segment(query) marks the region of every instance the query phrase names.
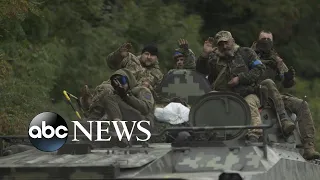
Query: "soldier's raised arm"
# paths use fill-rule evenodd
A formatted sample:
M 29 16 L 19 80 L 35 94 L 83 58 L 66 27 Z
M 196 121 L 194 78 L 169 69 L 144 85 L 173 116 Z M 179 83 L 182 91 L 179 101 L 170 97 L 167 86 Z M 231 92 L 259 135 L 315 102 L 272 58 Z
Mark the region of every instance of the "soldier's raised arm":
M 199 56 L 196 62 L 196 71 L 205 75 L 208 75 L 210 73 L 209 70 L 209 57 L 210 55 L 214 50 L 213 46 L 214 38 L 210 37 L 204 43 L 203 50 L 202 54 Z
M 130 53 L 132 46 L 130 43 L 123 43 L 118 49 L 111 53 L 107 56 L 106 61 L 110 69 L 115 70 L 117 70 L 123 68 L 127 68 L 134 71 L 138 71 L 135 69 L 140 69 L 141 67 L 141 65 L 138 59 L 134 54 Z
M 176 52 L 181 53 L 185 56 L 184 69 L 195 69 L 196 67 L 196 59 L 195 55 L 191 49 L 189 49 L 189 45 L 187 40 L 183 39 L 179 39 L 178 42 L 179 45 L 179 49 L 176 49 Z
M 239 79 L 239 83 L 245 85 L 250 85 L 250 84 L 258 82 L 258 81 L 263 74 L 266 69 L 265 65 L 261 62 L 258 56 L 253 49 L 249 48 L 243 48 L 241 53 L 242 53 L 243 56 L 249 70 L 248 72 L 243 72 L 239 74 L 238 75 Z
M 152 112 L 153 108 L 155 103 L 154 98 L 151 92 L 148 88 L 140 86 L 141 87 L 137 87 L 132 91 L 139 91 L 137 97 L 133 96 L 126 96 L 124 100 L 130 105 L 136 109 L 141 112 L 142 115 L 146 115 Z

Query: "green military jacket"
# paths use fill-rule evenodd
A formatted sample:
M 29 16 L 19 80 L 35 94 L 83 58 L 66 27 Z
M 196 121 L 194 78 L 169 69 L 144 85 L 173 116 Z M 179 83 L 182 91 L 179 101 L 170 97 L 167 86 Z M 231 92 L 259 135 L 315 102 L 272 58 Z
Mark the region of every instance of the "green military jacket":
M 125 68 L 130 70 L 135 76 L 136 80 L 137 79 L 138 83 L 141 83 L 143 81 L 148 81 L 151 86 L 150 89 L 152 89 L 156 87 L 163 78 L 163 74 L 160 69 L 159 62 L 157 62 L 151 66 L 147 67 L 143 67 L 140 61 L 140 56 L 136 56 L 129 52 L 127 57 L 122 57 L 120 52 L 120 48 L 117 49 L 117 50 L 111 53 L 107 56 L 106 61 L 110 69 L 115 70 L 117 70 L 121 68 Z M 109 81 L 105 82 L 103 83 L 109 83 Z
M 193 71 L 196 67 L 196 58 L 194 52 L 190 49 L 187 50 L 182 48 L 175 49 L 176 52 L 180 52 L 182 54 L 186 57 L 186 59 L 184 63 L 184 69 L 193 69 Z
M 236 50 L 234 56 L 229 58 L 224 58 L 219 56 L 217 49 L 211 53 L 210 53 L 208 59 L 201 56 L 198 59 L 196 63 L 196 70 L 201 73 L 209 76 L 209 80 L 212 84 L 213 90 L 220 91 L 229 91 L 234 92 L 238 94 L 243 97 L 256 92 L 256 88 L 258 81 L 260 77 L 265 71 L 265 67 L 259 59 L 257 55 L 251 48 L 245 47 L 239 47 L 238 45 L 234 45 Z M 229 87 L 228 83 L 232 78 L 238 76 L 239 78 L 239 84 L 234 87 Z
M 283 93 L 285 93 L 285 89 L 293 86 L 295 82 L 294 80 L 292 81 L 286 81 L 284 77 L 284 73 L 288 72 L 288 69 L 285 63 L 282 61 L 278 65 L 277 60 L 277 58 L 280 58 L 276 51 L 273 49 L 270 53 L 266 54 L 260 53 L 255 47 L 255 43 L 253 43 L 252 49 L 255 50 L 261 61 L 266 67 L 266 69 L 262 76 L 260 78 L 259 82 L 260 82 L 266 79 L 270 79 L 274 81 L 276 85 L 278 90 Z
M 122 68 L 124 69 L 120 69 L 113 73 L 113 75 L 120 74 L 128 77 L 128 82 L 130 90 L 128 91 L 128 95 L 124 100 L 125 102 L 135 109 L 136 109 L 143 115 L 147 115 L 153 112 L 155 104 L 154 98 L 152 93 L 151 90 L 138 84 L 133 74 L 129 69 Z

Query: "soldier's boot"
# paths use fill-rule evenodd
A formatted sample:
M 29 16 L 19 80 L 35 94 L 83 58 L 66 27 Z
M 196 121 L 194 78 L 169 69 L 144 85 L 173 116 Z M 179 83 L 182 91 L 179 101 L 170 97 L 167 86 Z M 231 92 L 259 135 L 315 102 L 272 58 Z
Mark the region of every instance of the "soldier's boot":
M 304 150 L 303 157 L 307 160 L 319 159 L 320 157 L 320 153 L 315 150 L 314 143 L 310 142 L 306 142 L 308 143 L 305 143 L 303 147 L 304 147 Z
M 291 121 L 289 119 L 286 113 L 283 113 L 279 115 L 282 128 L 283 132 L 287 135 L 292 133 L 295 129 L 295 124 Z
M 295 129 L 295 124 L 289 120 L 288 119 L 285 119 L 281 120 L 281 122 L 282 128 L 284 133 L 287 134 L 287 135 L 292 133 Z
M 85 110 L 88 110 L 92 102 L 92 96 L 90 92 L 89 88 L 86 84 L 81 90 L 81 95 L 79 99 L 80 99 L 80 103 L 81 107 Z
M 248 141 L 252 142 L 253 143 L 260 141 L 259 140 L 259 135 L 255 134 L 257 133 L 249 132 L 251 133 L 248 133 L 246 137 Z

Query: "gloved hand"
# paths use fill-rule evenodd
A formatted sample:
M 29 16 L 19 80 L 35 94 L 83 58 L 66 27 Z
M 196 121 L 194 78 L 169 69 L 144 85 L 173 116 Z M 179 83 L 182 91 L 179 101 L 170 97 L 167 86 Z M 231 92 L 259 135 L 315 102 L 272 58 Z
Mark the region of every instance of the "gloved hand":
M 119 87 L 115 89 L 118 95 L 122 98 L 126 97 L 127 95 L 126 90 L 124 89 L 125 88 Z
M 126 97 L 127 95 L 127 93 L 125 89 L 118 80 L 114 79 L 112 84 L 115 91 L 116 91 L 116 95 L 117 94 L 122 98 Z
M 180 39 L 179 41 L 178 39 L 179 47 L 186 51 L 188 51 L 189 50 L 188 41 L 184 39 Z
M 288 71 L 289 72 L 285 72 L 284 75 L 286 81 L 290 81 L 294 79 L 295 75 L 295 71 L 293 67 L 291 66 Z

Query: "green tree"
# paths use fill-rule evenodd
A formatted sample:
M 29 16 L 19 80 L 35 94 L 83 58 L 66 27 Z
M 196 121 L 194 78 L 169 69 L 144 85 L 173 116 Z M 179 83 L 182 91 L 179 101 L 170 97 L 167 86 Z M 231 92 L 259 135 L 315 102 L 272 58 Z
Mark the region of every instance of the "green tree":
M 0 134 L 24 134 L 30 120 L 37 114 L 44 111 L 54 111 L 69 119 L 77 118 L 63 98 L 62 91 L 66 90 L 78 96 L 81 87 L 86 84 L 93 88 L 108 78 L 112 72 L 106 65 L 105 59 L 108 54 L 117 49 L 123 42 L 131 42 L 133 46 L 133 53 L 139 55 L 142 48 L 145 44 L 156 43 L 159 49 L 159 58 L 162 69 L 166 71 L 173 63 L 172 55 L 179 38 L 186 38 L 196 55 L 200 54 L 203 41 L 209 36 L 213 36 L 219 30 L 230 30 L 238 43 L 243 46 L 250 46 L 257 37 L 260 30 L 265 29 L 270 30 L 274 33 L 276 49 L 288 65 L 294 65 L 299 76 L 297 85 L 291 92 L 299 97 L 308 96 L 308 100 L 317 127 L 320 127 L 319 94 L 318 89 L 320 68 L 320 64 L 317 60 L 319 56 L 320 24 L 318 6 L 318 0 L 285 0 L 255 1 L 221 0 L 215 1 L 201 0 L 197 1 L 185 0 L 116 0 L 40 0 L 1 0 L 0 5 L 0 99 L 0 117 L 1 121 Z M 318 135 L 318 148 L 320 148 L 320 140 Z M 53 105 L 51 99 L 56 100 Z
M 67 106 L 63 100 L 62 90 L 66 90 L 76 95 L 84 84 L 94 87 L 108 78 L 111 73 L 105 62 L 106 56 L 123 43 L 128 41 L 133 43 L 137 56 L 144 43 L 156 43 L 160 50 L 160 62 L 163 67 L 171 64 L 173 50 L 177 45 L 178 38 L 187 38 L 196 53 L 200 48 L 198 41 L 202 19 L 197 15 L 184 16 L 184 8 L 178 4 L 165 5 L 160 1 L 154 0 L 150 1 L 144 0 L 137 3 L 133 1 L 118 1 L 114 4 L 110 1 L 105 2 L 101 0 L 88 1 L 84 0 L 74 1 L 69 0 L 65 1 L 58 0 L 56 1 L 45 1 L 37 6 L 41 10 L 38 14 L 27 11 L 23 19 L 14 21 L 7 19 L 6 24 L 16 23 L 20 26 L 11 26 L 10 33 L 5 35 L 0 45 L 7 57 L 14 60 L 12 75 L 7 79 L 1 95 L 5 100 L 0 104 L 3 114 L 7 117 L 6 121 L 11 123 L 10 127 L 16 126 L 18 121 L 22 127 L 18 129 L 3 127 L 1 132 L 6 134 L 11 133 L 24 132 L 30 119 L 40 112 L 54 110 L 65 117 L 75 118 L 71 108 Z M 57 101 L 54 107 L 52 107 L 51 98 Z

